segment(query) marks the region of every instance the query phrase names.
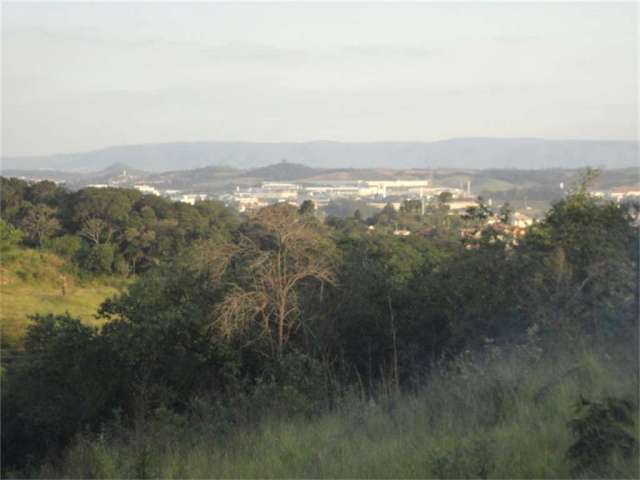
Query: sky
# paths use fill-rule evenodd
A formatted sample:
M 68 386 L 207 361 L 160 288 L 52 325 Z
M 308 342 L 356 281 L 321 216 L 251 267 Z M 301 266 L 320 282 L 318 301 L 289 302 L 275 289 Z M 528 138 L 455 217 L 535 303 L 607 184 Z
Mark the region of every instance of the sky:
M 34 155 L 91 150 L 114 145 L 183 141 L 376 141 L 399 140 L 429 141 L 460 137 L 535 137 L 555 139 L 638 139 L 638 6 L 634 3 L 329 3 L 127 3 L 2 2 L 2 155 Z

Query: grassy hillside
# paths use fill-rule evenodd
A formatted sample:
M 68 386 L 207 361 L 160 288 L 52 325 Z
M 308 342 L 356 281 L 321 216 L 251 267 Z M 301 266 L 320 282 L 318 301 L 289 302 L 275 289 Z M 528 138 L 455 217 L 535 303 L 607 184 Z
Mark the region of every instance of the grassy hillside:
M 566 423 L 576 416 L 575 407 L 581 396 L 599 401 L 608 396 L 637 399 L 635 383 L 628 380 L 637 376 L 637 355 L 632 346 L 604 352 L 588 347 L 577 348 L 572 351 L 545 351 L 533 343 L 508 352 L 493 346 L 481 356 L 469 355 L 435 376 L 414 394 L 380 395 L 376 401 L 347 396 L 333 412 L 309 418 L 301 416 L 270 417 L 256 425 L 239 425 L 229 413 L 218 415 L 214 404 L 195 404 L 192 420 L 165 410 L 156 411 L 155 419 L 138 424 L 134 431 L 111 427 L 98 437 L 81 437 L 60 465 L 47 465 L 39 474 L 44 477 L 89 478 L 566 478 L 576 475 L 580 477 L 638 478 L 637 455 L 626 459 L 613 455 L 599 464 L 598 469 L 578 472 L 565 453 L 575 440 Z
M 30 249 L 19 249 L 8 255 L 0 266 L 0 326 L 4 345 L 15 345 L 23 335 L 28 324 L 28 316 L 38 313 L 69 313 L 88 323 L 96 323 L 94 316 L 99 305 L 108 297 L 117 293 L 124 284 L 122 279 L 109 278 L 82 280 L 75 275 L 64 260 L 52 254 Z M 63 284 L 66 288 L 63 294 Z

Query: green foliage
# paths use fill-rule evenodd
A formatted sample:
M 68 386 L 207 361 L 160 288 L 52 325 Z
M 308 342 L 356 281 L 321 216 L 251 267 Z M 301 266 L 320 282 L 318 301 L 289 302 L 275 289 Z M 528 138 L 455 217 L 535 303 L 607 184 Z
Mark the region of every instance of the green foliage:
M 466 208 L 466 218 L 471 222 L 477 224 L 481 224 L 491 217 L 493 213 L 488 206 L 484 201 L 483 197 L 478 197 L 478 206 L 474 206 Z
M 60 227 L 60 223 L 55 216 L 55 209 L 44 204 L 37 204 L 30 207 L 26 212 L 21 221 L 21 226 L 27 234 L 32 244 L 42 247 L 44 243 L 50 236 L 58 231 Z
M 533 307 L 534 321 L 555 329 L 590 331 L 596 334 L 607 333 L 615 328 L 615 323 L 603 323 L 604 318 L 619 322 L 629 314 L 634 301 L 634 285 L 637 281 L 638 249 L 638 230 L 632 227 L 627 212 L 621 206 L 611 202 L 602 202 L 580 190 L 554 205 L 541 223 L 532 227 L 523 241 L 520 249 L 523 265 L 530 273 L 530 281 L 522 286 L 529 304 Z M 560 325 L 559 320 L 566 322 Z
M 360 216 L 319 222 L 309 209 L 276 204 L 239 219 L 215 201 L 193 206 L 117 189 L 87 189 L 73 193 L 7 181 L 9 193 L 1 198 L 12 228 L 42 204 L 60 224 L 63 236 L 41 242 L 71 258 L 98 278 L 112 271 L 134 277 L 127 291 L 106 301 L 99 310 L 100 330 L 91 329 L 68 317 L 38 316 L 25 339 L 25 349 L 7 364 L 3 440 L 4 465 L 20 467 L 47 454 L 56 454 L 87 428 L 68 453 L 69 476 L 242 476 L 356 476 L 449 477 L 568 476 L 572 463 L 558 453 L 570 448 L 571 436 L 565 426 L 573 398 L 605 391 L 616 397 L 623 389 L 620 378 L 638 378 L 632 362 L 578 361 L 576 351 L 588 344 L 616 345 L 637 335 L 637 234 L 624 207 L 596 200 L 580 189 L 554 205 L 542 222 L 530 228 L 524 238 L 513 238 L 485 204 L 463 217 L 451 215 L 445 201 L 424 205 L 407 201 L 398 212 L 389 204 L 365 225 Z M 24 284 L 45 284 L 42 272 L 30 266 L 14 273 Z M 629 458 L 612 454 L 603 470 L 627 475 Z M 256 454 L 262 464 L 230 456 L 226 440 Z M 86 396 L 92 405 L 80 405 L 77 419 L 69 419 L 72 402 L 83 403 Z M 596 421 L 585 412 L 571 426 Z M 317 425 L 331 433 L 328 438 L 313 436 Z M 113 431 L 94 438 L 104 421 Z M 578 431 L 583 447 L 594 443 Z M 119 411 L 119 421 L 109 422 L 114 409 Z M 40 252 L 33 262 L 54 256 Z M 393 234 L 406 227 L 409 237 Z M 214 458 L 204 462 L 191 454 Z
M 306 200 L 300 205 L 299 209 L 299 213 L 302 215 L 309 214 L 313 214 L 315 211 L 315 205 L 313 201 L 309 200 Z
M 548 351 L 541 355 L 534 346 L 523 345 L 516 350 L 497 353 L 493 348 L 484 355 L 474 355 L 435 372 L 428 386 L 414 393 L 378 398 L 375 403 L 346 393 L 334 410 L 314 417 L 274 415 L 244 424 L 237 415 L 230 429 L 225 426 L 233 411 L 200 398 L 189 413 L 177 415 L 158 410 L 134 429 L 107 427 L 103 435 L 83 435 L 68 451 L 58 469 L 53 464 L 39 473 L 46 477 L 86 477 L 90 471 L 94 476 L 122 478 L 139 475 L 143 462 L 148 476 L 162 478 L 551 478 L 569 478 L 572 464 L 562 453 L 572 444 L 572 438 L 566 427 L 566 418 L 571 415 L 573 398 L 580 393 L 591 395 L 603 388 L 620 395 L 634 390 L 618 369 L 630 359 L 623 356 L 609 359 L 593 351 L 585 355 Z M 609 468 L 601 472 L 598 478 L 638 478 L 637 456 L 629 462 L 614 460 Z M 561 375 L 557 368 L 559 362 L 568 369 L 578 367 L 584 371 L 582 378 Z M 560 382 L 543 401 L 535 401 L 537 391 L 560 378 Z M 486 422 L 486 411 L 504 411 L 497 422 Z M 501 396 L 514 396 L 511 406 L 492 399 Z M 496 385 L 502 395 L 495 395 Z
M 441 192 L 438 196 L 438 202 L 441 204 L 446 204 L 450 202 L 453 198 L 453 197 L 452 193 L 448 191 L 443 191 L 445 192 Z
M 374 225 L 387 226 L 394 225 L 398 221 L 399 217 L 398 213 L 392 203 L 387 203 L 384 208 L 375 214 L 371 218 L 371 223 Z
M 638 454 L 638 441 L 631 433 L 634 426 L 634 413 L 637 409 L 632 401 L 614 397 L 606 397 L 603 402 L 591 401 L 582 396 L 576 406 L 576 417 L 567 424 L 576 439 L 567 451 L 567 456 L 573 463 L 574 472 L 578 475 L 602 475 L 611 469 L 612 456 L 616 454 L 628 459 Z
M 509 202 L 505 202 L 500 208 L 499 213 L 499 218 L 501 222 L 505 224 L 509 224 L 510 223 L 513 212 L 513 210 Z
M 367 218 L 375 214 L 378 210 L 375 208 L 368 205 L 365 201 L 359 200 L 337 198 L 330 200 L 329 204 L 325 207 L 325 211 L 328 216 L 332 216 L 340 218 L 345 218 L 352 217 L 356 211 L 360 211 L 360 217 Z
M 335 312 L 336 320 L 335 337 L 327 341 L 335 347 L 345 361 L 370 385 L 381 376 L 387 375 L 394 367 L 394 337 L 409 340 L 412 333 L 401 314 L 411 300 L 408 284 L 420 268 L 433 258 L 426 241 L 417 237 L 407 239 L 388 235 L 356 235 L 340 239 L 339 245 L 343 253 L 339 282 L 341 289 L 334 300 L 341 308 Z
M 122 276 L 127 276 L 130 272 L 129 264 L 124 256 L 120 254 L 115 256 L 113 264 L 113 271 L 118 274 Z
M 106 274 L 111 273 L 114 261 L 115 251 L 115 247 L 109 243 L 103 244 L 96 244 L 92 246 L 87 246 L 78 254 L 80 265 L 88 271 L 98 274 Z
M 26 234 L 26 241 L 29 245 L 46 246 L 65 258 L 75 257 L 79 266 L 93 273 L 115 271 L 123 275 L 142 272 L 164 259 L 170 259 L 189 247 L 192 242 L 198 239 L 230 234 L 237 224 L 237 217 L 221 204 L 213 201 L 200 202 L 194 206 L 151 195 L 142 195 L 139 191 L 114 188 L 87 188 L 74 192 L 69 192 L 51 182 L 28 183 L 17 179 L 2 179 L 2 192 L 0 203 L 3 219 L 15 227 L 20 226 Z M 113 265 L 107 265 L 110 248 L 114 250 Z M 78 248 L 78 238 L 82 238 L 82 248 Z M 112 247 L 93 247 L 109 243 Z M 61 236 L 54 239 L 54 233 Z
M 24 236 L 23 232 L 4 220 L 0 218 L 0 261 L 4 263 L 12 259 L 17 248 Z
M 25 202 L 28 191 L 28 183 L 15 178 L 10 178 L 0 177 L 0 211 L 2 219 L 15 225 L 19 219 L 19 215 L 22 207 Z
M 133 204 L 142 194 L 134 190 L 126 190 L 114 188 L 87 188 L 79 191 L 74 194 L 72 199 L 73 205 L 71 213 L 71 219 L 75 222 L 80 223 L 85 220 L 97 218 L 109 223 L 113 227 L 118 227 L 124 224 L 127 220 L 132 208 Z
M 420 213 L 422 208 L 422 202 L 416 199 L 414 200 L 404 200 L 400 208 L 400 213 Z
M 48 240 L 44 243 L 44 247 L 57 255 L 66 259 L 74 259 L 79 253 L 83 246 L 82 238 L 76 235 L 68 234 L 57 237 Z
M 60 448 L 85 426 L 95 429 L 101 420 L 107 418 L 117 401 L 117 391 L 122 373 L 121 367 L 117 365 L 107 343 L 97 336 L 94 329 L 67 315 L 35 315 L 24 341 L 24 352 L 18 356 L 2 381 L 2 446 L 3 463 L 13 463 L 17 457 L 28 461 Z

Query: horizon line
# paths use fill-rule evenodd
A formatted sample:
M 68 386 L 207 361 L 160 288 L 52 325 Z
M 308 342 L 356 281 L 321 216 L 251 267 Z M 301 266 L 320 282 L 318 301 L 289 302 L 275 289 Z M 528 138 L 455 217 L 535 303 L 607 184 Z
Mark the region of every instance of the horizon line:
M 331 143 L 332 144 L 383 144 L 404 143 L 421 144 L 442 143 L 463 140 L 490 140 L 517 141 L 574 142 L 623 143 L 640 143 L 640 138 L 632 139 L 574 138 L 576 137 L 562 138 L 530 137 L 525 136 L 505 137 L 477 136 L 462 136 L 460 137 L 452 137 L 436 140 L 378 140 L 362 141 L 318 139 L 313 140 L 293 141 L 284 140 L 280 141 L 229 140 L 181 140 L 135 143 L 113 144 L 84 150 L 80 150 L 38 154 L 27 154 L 9 155 L 1 154 L 0 159 L 6 159 L 48 157 L 68 155 L 80 155 L 94 153 L 112 149 L 137 147 L 169 145 L 204 144 L 262 144 L 266 145 Z

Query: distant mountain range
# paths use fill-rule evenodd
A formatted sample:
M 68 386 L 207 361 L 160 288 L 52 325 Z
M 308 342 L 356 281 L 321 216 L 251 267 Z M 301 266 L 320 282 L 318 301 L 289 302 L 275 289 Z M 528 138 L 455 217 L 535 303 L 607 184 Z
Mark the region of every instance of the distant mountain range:
M 242 169 L 259 168 L 285 160 L 291 163 L 300 163 L 312 168 L 381 168 L 408 169 L 412 168 L 521 169 L 578 168 L 590 166 L 610 169 L 639 166 L 639 142 L 629 141 L 552 140 L 524 138 L 512 139 L 480 138 L 462 138 L 432 142 L 369 142 L 365 143 L 321 141 L 298 143 L 203 142 L 147 144 L 143 145 L 117 146 L 89 152 L 23 157 L 2 157 L 2 170 L 53 170 L 82 173 L 99 171 L 116 164 L 126 164 L 131 168 L 152 172 L 201 168 L 208 166 L 226 166 Z M 303 177 L 306 172 L 297 172 Z

